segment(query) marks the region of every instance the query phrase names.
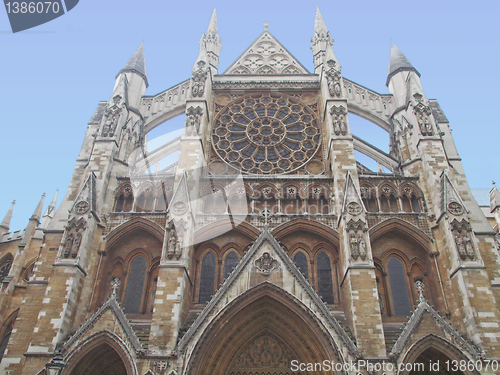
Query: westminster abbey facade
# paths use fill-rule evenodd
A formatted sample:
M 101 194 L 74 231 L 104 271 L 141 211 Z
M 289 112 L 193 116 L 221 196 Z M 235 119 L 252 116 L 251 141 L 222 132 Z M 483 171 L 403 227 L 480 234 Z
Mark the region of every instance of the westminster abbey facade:
M 131 375 L 354 374 L 353 364 L 364 374 L 382 374 L 365 366 L 385 364 L 388 374 L 430 373 L 428 368 L 416 370 L 405 365 L 440 363 L 439 374 L 497 374 L 492 363 L 500 359 L 500 263 L 497 232 L 500 221 L 500 192 L 492 188 L 489 222 L 471 194 L 447 119 L 436 100 L 426 98 L 418 72 L 394 43 L 391 48 L 386 94 L 380 94 L 344 77 L 323 17 L 317 9 L 311 45 L 315 72 L 308 71 L 268 30 L 269 25 L 225 72 L 217 72 L 221 44 L 214 10 L 190 76 L 176 86 L 155 95 L 145 95 L 148 81 L 142 44 L 117 76 L 111 97 L 99 103 L 88 124 L 69 187 L 57 210 L 55 197 L 43 214 L 43 197 L 24 231 L 9 232 L 12 207 L 0 225 L 0 374 L 53 374 L 47 363 L 59 365 L 63 375 Z M 389 154 L 351 133 L 348 114 L 358 115 L 389 133 Z M 184 131 L 153 150 L 146 148 L 147 133 L 163 123 L 184 114 Z M 372 171 L 355 158 L 355 150 L 379 163 L 378 171 Z M 309 365 L 326 362 L 341 364 L 332 370 Z M 474 364 L 456 369 L 444 366 L 451 362 Z M 179 156 L 173 164 L 161 163 L 170 154 Z

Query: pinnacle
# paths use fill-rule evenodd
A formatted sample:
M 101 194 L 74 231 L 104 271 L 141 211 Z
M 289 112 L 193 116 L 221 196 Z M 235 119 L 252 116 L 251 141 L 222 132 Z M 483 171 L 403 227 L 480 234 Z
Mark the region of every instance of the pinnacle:
M 54 216 L 56 204 L 57 202 L 58 190 L 56 190 L 56 192 L 52 200 L 46 210 L 42 218 L 41 226 L 42 228 L 46 228 L 49 223 Z
M 217 34 L 218 36 L 218 30 L 217 17 L 216 10 L 215 6 L 209 23 L 209 24 L 207 28 L 207 34 Z
M 420 75 L 410 62 L 393 41 L 391 41 L 390 59 L 389 64 L 387 82 L 388 86 L 389 81 L 392 76 L 400 71 L 411 70 L 415 71 L 420 78 Z
M 324 34 L 325 36 L 328 32 L 327 28 L 321 13 L 318 6 L 316 8 L 316 12 L 314 28 L 314 33 L 319 35 Z
M 43 203 L 45 198 L 45 194 L 44 192 L 30 220 L 37 220 L 39 223 L 42 213 Z
M 144 43 L 142 42 L 124 67 L 120 71 L 118 74 L 125 72 L 129 72 L 136 73 L 143 77 L 146 83 L 146 86 L 148 86 L 146 70 L 145 58 L 144 49 Z
M 0 226 L 8 231 L 10 226 L 10 222 L 12 217 L 13 209 L 16 202 L 14 200 L 11 205 L 6 215 L 0 225 Z

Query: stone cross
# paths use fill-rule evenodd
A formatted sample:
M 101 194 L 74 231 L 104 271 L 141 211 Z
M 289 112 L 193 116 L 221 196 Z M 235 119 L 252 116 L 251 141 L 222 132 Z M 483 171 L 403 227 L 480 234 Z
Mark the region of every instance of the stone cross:
M 120 279 L 115 277 L 111 282 L 112 288 L 112 292 L 111 296 L 114 298 L 118 297 L 117 296 L 117 291 L 120 285 L 121 284 Z
M 423 288 L 424 290 L 425 286 L 423 282 L 419 280 L 415 284 L 415 286 L 418 292 L 418 298 L 420 303 L 424 302 L 426 301 L 423 292 Z

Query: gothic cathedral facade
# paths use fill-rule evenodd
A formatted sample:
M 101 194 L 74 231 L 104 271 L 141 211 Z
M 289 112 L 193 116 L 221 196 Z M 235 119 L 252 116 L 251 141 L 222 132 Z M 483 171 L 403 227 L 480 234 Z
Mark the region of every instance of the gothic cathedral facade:
M 117 76 L 111 99 L 99 103 L 88 125 L 69 187 L 57 211 L 55 198 L 42 216 L 43 197 L 24 231 L 9 233 L 10 210 L 0 226 L 0 374 L 50 374 L 47 363 L 63 365 L 63 375 L 314 374 L 382 374 L 381 364 L 386 374 L 431 373 L 408 365 L 440 363 L 439 374 L 495 374 L 497 369 L 485 365 L 500 360 L 500 259 L 496 234 L 472 196 L 446 118 L 437 101 L 425 97 L 419 73 L 393 43 L 387 79 L 389 94 L 380 94 L 344 77 L 325 23 L 318 9 L 311 43 L 315 71 L 311 73 L 268 31 L 268 25 L 247 50 L 224 73 L 217 73 L 221 47 L 215 10 L 203 39 L 190 78 L 157 95 L 145 95 L 148 82 L 142 44 Z M 366 119 L 389 133 L 390 149 L 388 154 L 350 133 L 349 112 Z M 147 134 L 157 126 L 179 115 L 186 115 L 183 132 L 152 151 L 146 148 Z M 379 162 L 379 171 L 371 171 L 355 159 L 355 150 Z M 500 192 L 493 188 L 491 209 L 500 223 Z M 175 164 L 161 165 L 161 160 L 174 153 L 179 155 Z M 453 370 L 452 362 L 473 364 Z

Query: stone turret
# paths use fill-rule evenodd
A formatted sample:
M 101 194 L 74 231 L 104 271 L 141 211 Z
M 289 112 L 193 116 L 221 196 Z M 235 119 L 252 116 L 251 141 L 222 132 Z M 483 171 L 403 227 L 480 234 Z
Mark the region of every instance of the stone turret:
M 0 225 L 0 236 L 1 236 L 9 231 L 11 218 L 12 218 L 13 209 L 15 204 L 15 201 L 13 201 L 8 211 Z

